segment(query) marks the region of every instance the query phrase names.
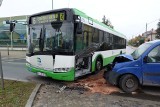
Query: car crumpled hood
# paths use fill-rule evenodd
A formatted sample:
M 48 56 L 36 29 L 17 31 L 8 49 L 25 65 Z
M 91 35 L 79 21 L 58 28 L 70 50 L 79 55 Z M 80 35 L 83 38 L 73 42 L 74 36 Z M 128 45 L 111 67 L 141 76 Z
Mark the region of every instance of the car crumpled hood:
M 119 55 L 116 57 L 115 58 L 112 63 L 111 65 L 110 63 L 110 67 L 109 65 L 110 69 L 115 70 L 119 69 L 125 66 L 128 66 L 129 63 L 130 65 L 132 61 L 134 61 L 133 57 L 130 55 L 126 54 L 123 54 Z
M 130 55 L 124 54 L 120 54 L 122 55 L 117 55 L 119 56 L 115 57 L 112 63 L 107 65 L 107 69 L 110 70 L 121 68 L 128 65 L 128 63 L 129 65 L 131 61 L 134 61 L 133 57 Z
M 123 57 L 128 59 L 129 60 L 133 61 L 134 60 L 132 56 L 128 54 L 122 54 L 117 57 Z

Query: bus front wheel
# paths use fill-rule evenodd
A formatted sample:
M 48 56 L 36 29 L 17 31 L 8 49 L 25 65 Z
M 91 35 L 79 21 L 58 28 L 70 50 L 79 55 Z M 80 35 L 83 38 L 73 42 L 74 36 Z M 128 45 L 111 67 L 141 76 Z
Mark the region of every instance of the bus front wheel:
M 97 73 L 101 70 L 102 70 L 103 65 L 102 58 L 98 57 L 100 58 L 97 58 L 95 66 L 96 70 L 95 68 L 95 73 Z

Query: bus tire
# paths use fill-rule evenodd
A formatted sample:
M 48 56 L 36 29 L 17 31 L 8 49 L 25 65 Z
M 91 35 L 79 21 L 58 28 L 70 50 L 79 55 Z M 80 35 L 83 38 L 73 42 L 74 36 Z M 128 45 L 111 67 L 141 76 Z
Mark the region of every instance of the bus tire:
M 139 83 L 136 77 L 130 74 L 125 74 L 127 75 L 124 75 L 120 78 L 119 83 L 119 87 L 124 91 L 128 93 L 130 93 L 136 91 L 138 89 Z
M 103 65 L 103 61 L 101 57 L 98 57 L 95 64 L 95 74 L 96 74 L 101 70 L 102 70 Z

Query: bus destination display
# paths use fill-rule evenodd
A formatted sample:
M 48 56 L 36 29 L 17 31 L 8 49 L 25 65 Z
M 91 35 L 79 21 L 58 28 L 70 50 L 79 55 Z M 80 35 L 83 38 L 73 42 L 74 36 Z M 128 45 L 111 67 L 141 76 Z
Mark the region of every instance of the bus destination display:
M 31 18 L 32 24 L 36 24 L 47 23 L 51 22 L 64 21 L 65 19 L 65 13 L 64 12 L 60 12 L 58 13 L 54 13 L 40 16 L 33 17 Z

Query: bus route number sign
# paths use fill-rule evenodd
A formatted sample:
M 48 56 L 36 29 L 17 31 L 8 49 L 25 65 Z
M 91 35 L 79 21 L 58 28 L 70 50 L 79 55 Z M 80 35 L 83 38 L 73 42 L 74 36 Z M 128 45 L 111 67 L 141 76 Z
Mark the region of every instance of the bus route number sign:
M 65 13 L 64 12 L 60 12 L 58 13 L 54 13 L 45 15 L 37 16 L 31 18 L 32 24 L 39 24 L 44 23 L 55 22 L 60 21 L 60 22 L 65 20 Z

